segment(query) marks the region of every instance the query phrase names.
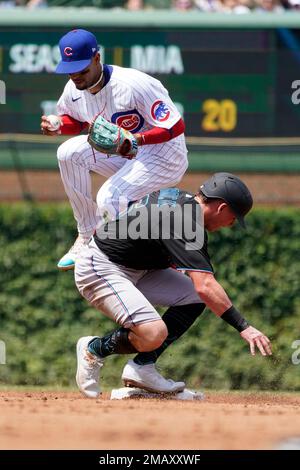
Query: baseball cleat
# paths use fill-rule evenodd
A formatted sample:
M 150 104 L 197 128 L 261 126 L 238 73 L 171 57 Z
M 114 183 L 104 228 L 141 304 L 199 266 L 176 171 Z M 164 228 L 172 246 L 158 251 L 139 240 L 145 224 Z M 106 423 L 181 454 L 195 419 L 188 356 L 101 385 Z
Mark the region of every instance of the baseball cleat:
M 159 393 L 161 394 L 146 391 L 139 388 L 135 388 L 123 387 L 125 388 L 114 389 L 111 391 L 110 400 L 116 400 L 142 398 L 150 399 L 155 398 L 170 400 L 195 401 L 195 400 L 200 401 L 205 399 L 205 396 L 203 392 L 190 390 L 185 388 L 183 391 L 175 393 Z
M 100 368 L 103 366 L 103 362 L 104 360 L 93 354 L 88 350 L 88 345 L 91 340 L 96 337 L 90 336 L 79 338 L 77 345 L 77 366 L 76 381 L 80 391 L 88 398 L 97 398 L 101 393 L 99 385 Z
M 74 269 L 76 259 L 80 253 L 82 249 L 87 243 L 87 242 L 84 238 L 79 235 L 78 236 L 74 244 L 70 249 L 67 254 L 64 255 L 59 261 L 57 265 L 58 269 L 64 271 L 72 269 Z
M 66 271 L 69 270 L 74 269 L 75 265 L 75 258 L 68 254 L 66 254 L 60 259 L 57 265 L 58 269 L 62 271 Z
M 185 386 L 185 382 L 176 382 L 170 379 L 165 379 L 156 369 L 154 364 L 140 365 L 136 364 L 133 360 L 129 360 L 125 366 L 123 370 L 122 377 L 125 386 L 132 387 L 137 387 L 146 390 L 150 392 L 159 393 L 174 393 L 179 392 L 184 390 Z

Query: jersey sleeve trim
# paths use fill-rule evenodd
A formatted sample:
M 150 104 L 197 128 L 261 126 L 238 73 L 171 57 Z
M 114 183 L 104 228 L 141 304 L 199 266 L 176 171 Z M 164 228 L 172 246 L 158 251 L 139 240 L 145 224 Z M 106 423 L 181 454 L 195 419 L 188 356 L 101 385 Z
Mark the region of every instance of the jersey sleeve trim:
M 105 87 L 110 80 L 113 70 L 113 69 L 112 65 L 103 64 L 103 68 L 104 80 L 103 88 Z

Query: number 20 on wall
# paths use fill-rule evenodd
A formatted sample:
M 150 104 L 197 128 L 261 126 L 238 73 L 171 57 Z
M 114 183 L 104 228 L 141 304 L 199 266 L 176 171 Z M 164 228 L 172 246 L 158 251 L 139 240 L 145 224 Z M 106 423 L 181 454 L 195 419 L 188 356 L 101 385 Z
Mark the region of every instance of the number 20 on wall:
M 204 131 L 209 132 L 218 132 L 216 131 L 230 132 L 234 130 L 237 124 L 237 107 L 234 101 L 229 99 L 225 99 L 220 101 L 213 99 L 208 99 L 203 102 L 202 110 L 204 114 L 204 117 L 201 124 Z

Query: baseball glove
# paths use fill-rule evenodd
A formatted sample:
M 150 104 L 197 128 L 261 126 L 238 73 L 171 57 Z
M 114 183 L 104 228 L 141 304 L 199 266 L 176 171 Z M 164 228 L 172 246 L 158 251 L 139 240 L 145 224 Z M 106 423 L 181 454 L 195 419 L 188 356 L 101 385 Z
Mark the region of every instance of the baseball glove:
M 138 149 L 138 144 L 133 134 L 114 124 L 108 121 L 100 115 L 97 115 L 91 124 L 89 130 L 88 141 L 93 148 L 100 152 L 110 155 L 114 154 L 119 155 L 128 159 L 132 159 L 136 156 Z

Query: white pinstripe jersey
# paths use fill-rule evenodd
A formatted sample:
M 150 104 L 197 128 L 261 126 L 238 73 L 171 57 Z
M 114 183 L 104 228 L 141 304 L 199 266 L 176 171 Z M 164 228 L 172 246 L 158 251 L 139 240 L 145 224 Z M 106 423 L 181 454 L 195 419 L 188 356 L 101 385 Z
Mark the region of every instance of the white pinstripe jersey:
M 105 119 L 116 124 L 133 133 L 145 131 L 155 127 L 170 129 L 181 117 L 176 107 L 170 98 L 168 92 L 158 80 L 142 72 L 132 69 L 103 64 L 104 76 L 104 86 L 95 96 L 86 90 L 78 90 L 73 82 L 69 80 L 57 104 L 57 111 L 59 115 L 66 114 L 82 122 L 91 122 L 95 116 L 100 113 Z M 173 151 L 187 153 L 183 134 L 164 144 L 147 145 L 147 150 L 156 154 L 165 153 L 173 146 Z

